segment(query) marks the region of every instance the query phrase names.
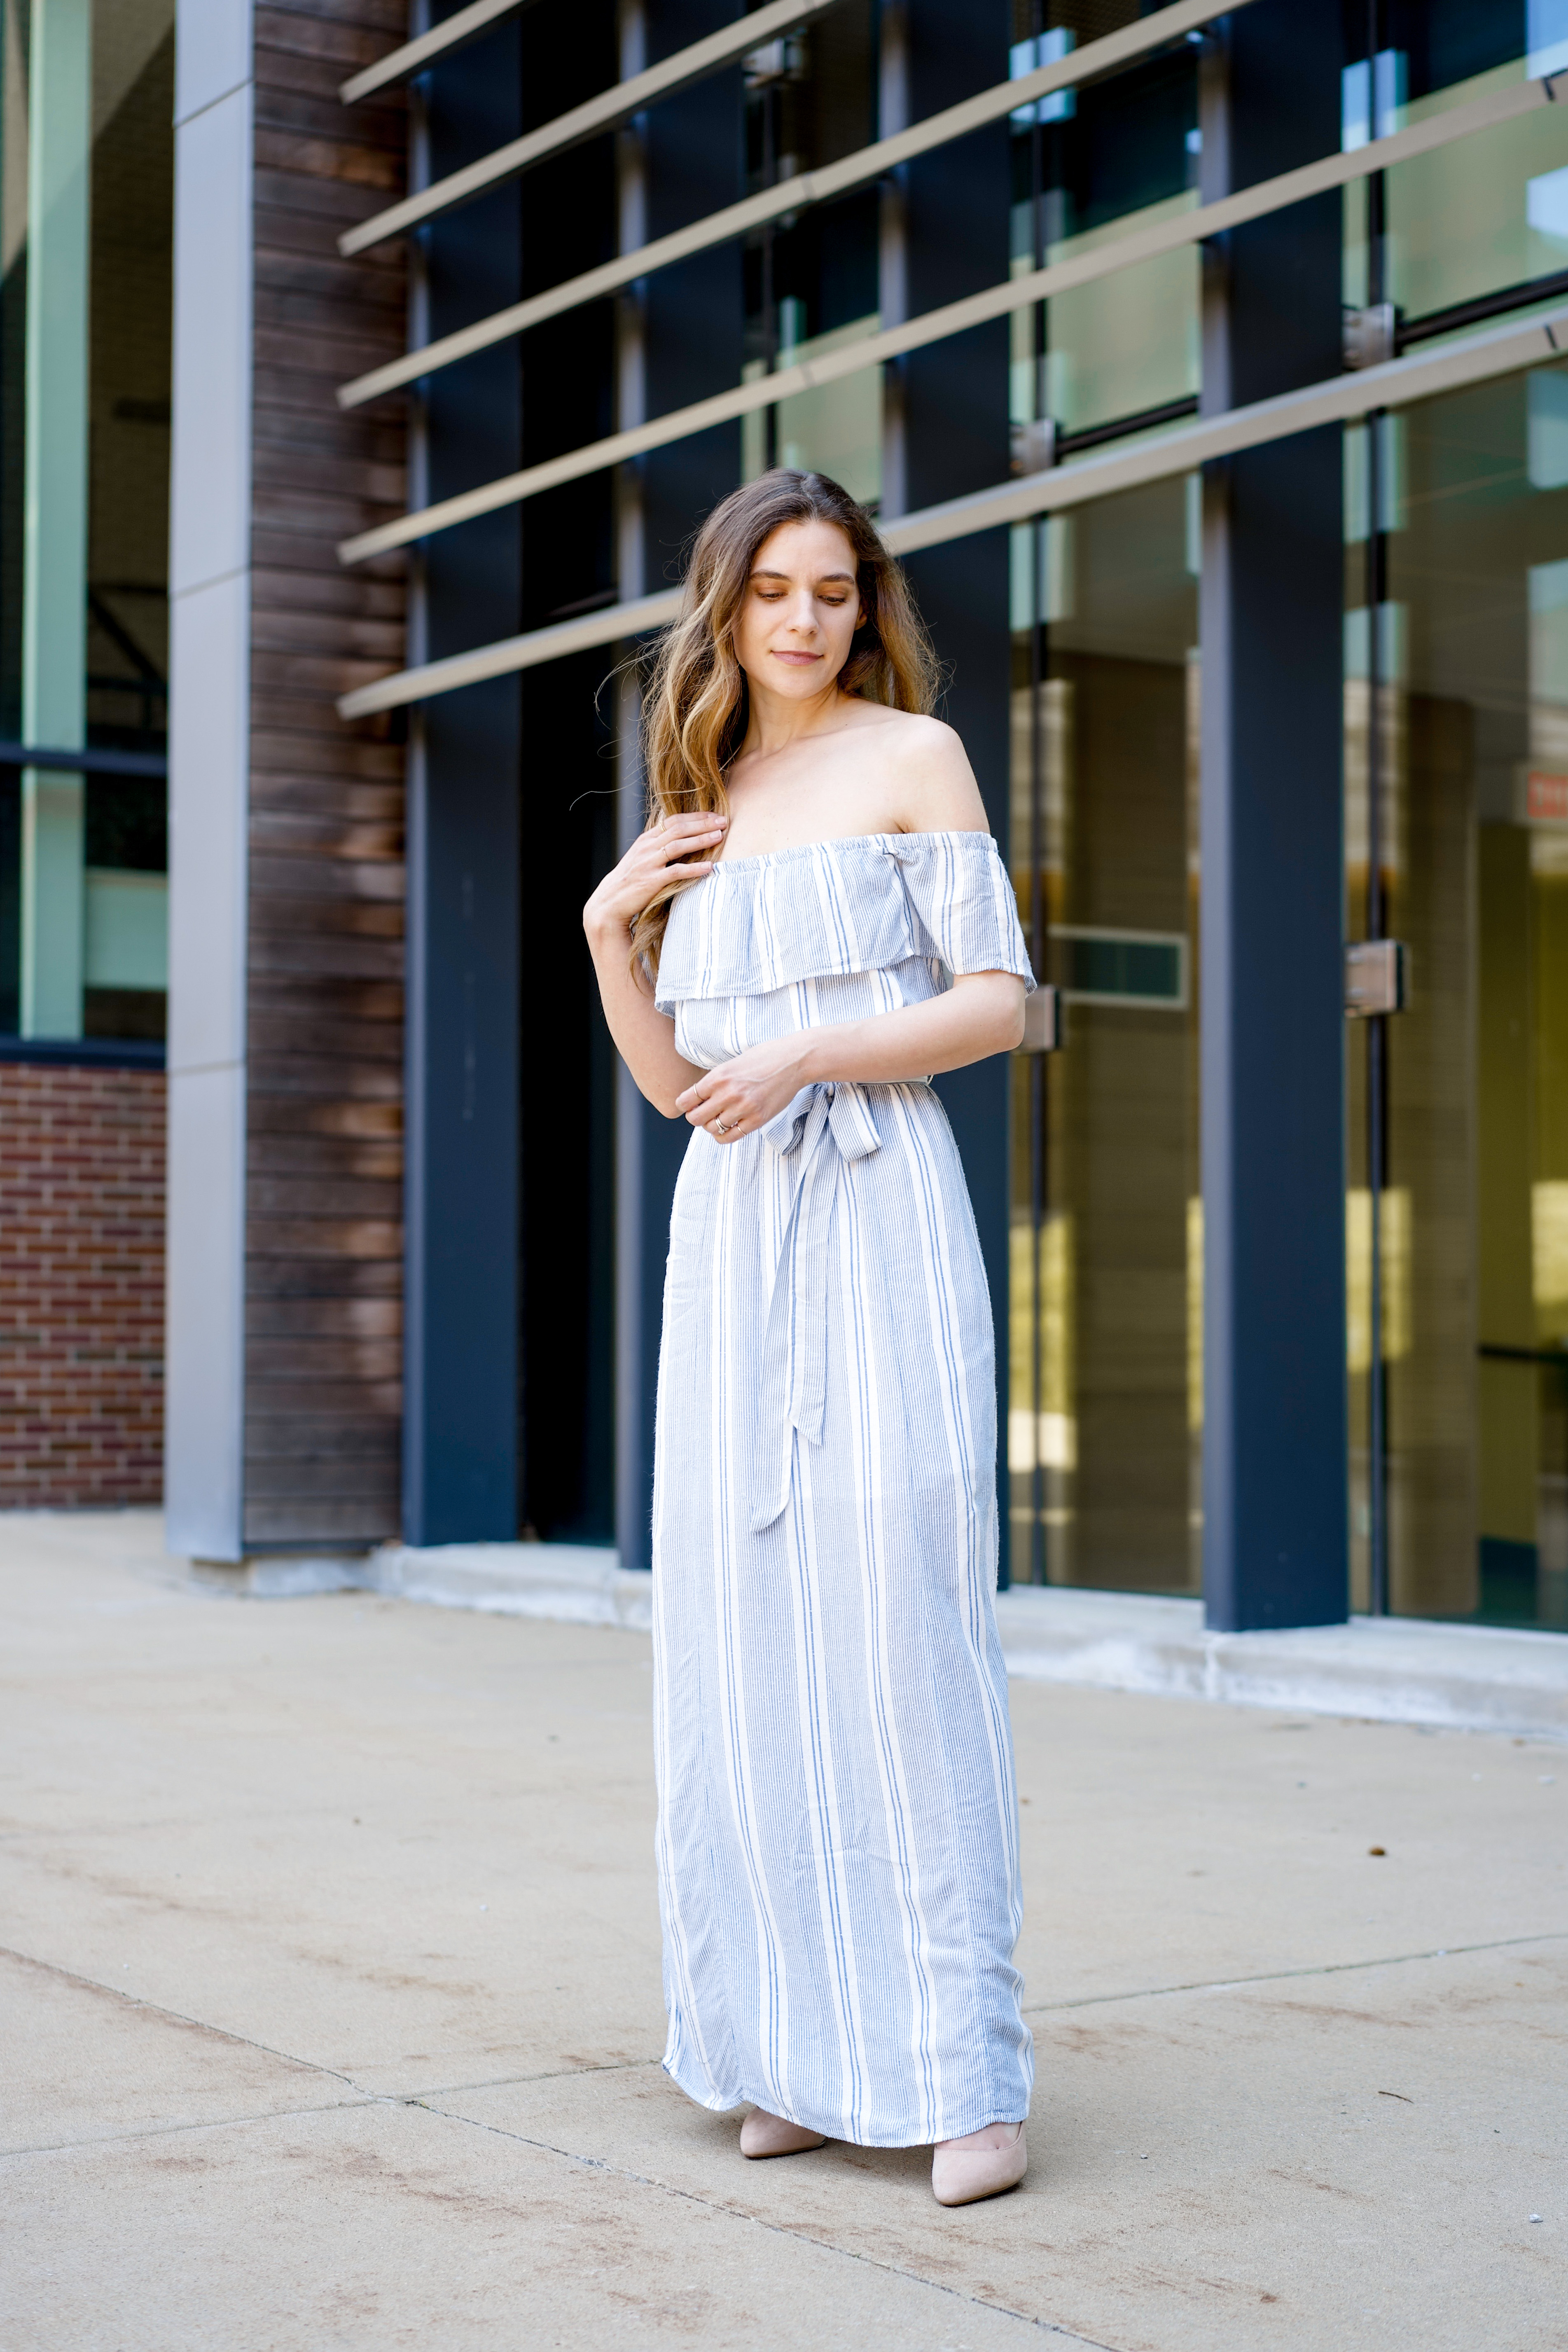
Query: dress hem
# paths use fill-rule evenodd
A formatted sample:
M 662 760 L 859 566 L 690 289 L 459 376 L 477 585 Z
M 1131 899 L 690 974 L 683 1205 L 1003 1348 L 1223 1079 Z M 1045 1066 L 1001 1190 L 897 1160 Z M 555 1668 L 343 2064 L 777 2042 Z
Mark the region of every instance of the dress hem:
M 709 2112 L 723 2115 L 735 2113 L 743 2107 L 760 2107 L 804 2129 L 822 2134 L 826 2138 L 848 2146 L 891 2149 L 933 2147 L 939 2143 L 927 2135 L 914 2137 L 893 2135 L 853 2138 L 844 2130 L 842 2117 L 827 2117 L 793 2104 L 787 2109 L 769 2105 L 767 2097 L 743 2091 L 732 2098 L 699 2089 L 684 2079 L 667 2056 L 660 2061 L 663 2071 L 682 2093 Z M 1030 2116 L 1027 2105 L 1022 2113 L 987 2114 L 958 2124 L 942 2134 L 942 2140 L 959 2139 L 991 2124 L 1026 2124 Z

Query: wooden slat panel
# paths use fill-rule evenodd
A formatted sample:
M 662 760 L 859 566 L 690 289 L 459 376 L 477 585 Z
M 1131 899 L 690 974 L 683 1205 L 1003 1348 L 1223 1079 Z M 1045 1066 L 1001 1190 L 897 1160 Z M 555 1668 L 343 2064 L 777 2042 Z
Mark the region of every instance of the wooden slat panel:
M 390 1424 L 383 1413 L 329 1406 L 322 1396 L 316 1397 L 314 1423 L 301 1431 L 300 1415 L 294 1412 L 272 1412 L 268 1408 L 265 1383 L 254 1397 L 252 1416 L 247 1423 L 247 1461 L 277 1465 L 284 1476 L 291 1460 L 300 1464 L 320 1464 L 333 1461 L 397 1466 L 401 1454 L 401 1434 L 395 1421 Z M 346 1490 L 354 1493 L 365 1482 L 357 1475 Z
M 372 739 L 367 729 L 363 740 L 334 738 L 284 728 L 268 713 L 268 724 L 253 725 L 251 739 L 252 772 L 310 773 L 402 783 L 404 755 L 403 747 L 385 739 Z
M 249 1545 L 295 1545 L 302 1541 L 340 1544 L 355 1549 L 379 1541 L 396 1519 L 397 1497 L 395 1487 L 389 1479 L 385 1495 L 377 1500 L 332 1502 L 299 1496 L 278 1504 L 247 1503 L 244 1517 L 245 1540 Z M 301 1517 L 309 1520 L 310 1536 L 301 1538 L 298 1528 Z
M 253 928 L 251 944 L 252 971 L 274 975 L 402 979 L 403 946 L 401 936 L 388 941 L 341 938 L 316 943 L 313 953 L 310 940 L 279 930 L 260 940 Z
M 402 621 L 405 606 L 405 592 L 401 575 L 390 579 L 343 571 L 341 567 L 320 571 L 282 566 L 275 569 L 258 567 L 252 571 L 252 592 L 267 619 L 279 625 L 288 614 L 298 611 L 371 615 L 376 620 Z
M 384 415 L 368 411 L 324 414 L 314 395 L 309 406 L 285 406 L 274 402 L 263 429 L 257 432 L 257 446 L 271 451 L 290 450 L 347 457 L 352 461 L 380 463 L 395 467 L 402 463 L 404 436 L 400 428 Z
M 378 152 L 369 145 L 359 150 L 352 165 L 344 163 L 338 142 L 328 137 L 311 137 L 306 131 L 276 128 L 270 122 L 258 122 L 255 152 L 258 163 L 277 173 L 297 173 L 303 178 L 344 179 L 360 187 L 395 197 L 401 192 L 404 176 L 400 160 L 390 151 Z
M 318 1298 L 401 1298 L 402 1267 L 390 1260 L 342 1261 L 329 1268 L 317 1264 L 260 1260 L 253 1271 L 252 1297 L 268 1300 Z
M 276 1460 L 265 1457 L 247 1461 L 246 1484 L 248 1508 L 259 1515 L 261 1507 L 271 1504 L 290 1505 L 294 1507 L 319 1497 L 331 1507 L 359 1502 L 380 1509 L 395 1509 L 399 1463 L 331 1454 L 320 1461 Z
M 257 1301 L 250 1318 L 252 1330 L 261 1338 L 319 1337 L 384 1340 L 399 1337 L 402 1327 L 402 1304 L 398 1299 L 328 1297 Z
M 400 619 L 372 619 L 342 614 L 329 614 L 297 609 L 258 615 L 252 643 L 271 652 L 301 651 L 313 646 L 348 659 L 395 660 L 399 657 L 405 632 Z
M 332 68 L 332 87 L 348 73 L 379 61 L 390 47 L 384 36 L 406 23 L 406 8 L 397 0 L 383 0 L 384 21 L 373 28 L 365 20 L 371 12 L 363 8 L 356 13 L 361 21 L 351 24 L 337 21 L 333 13 L 258 5 L 255 12 L 255 34 L 258 48 L 286 53 L 296 59 L 324 59 Z
M 256 11 L 255 323 L 249 964 L 246 1539 L 251 1543 L 365 1542 L 397 1532 L 401 1345 L 403 751 L 386 727 L 345 728 L 334 713 L 336 695 L 404 659 L 404 584 L 398 566 L 343 573 L 335 542 L 405 504 L 403 408 L 390 400 L 362 420 L 337 410 L 336 383 L 403 348 L 406 293 L 402 253 L 384 250 L 370 267 L 342 263 L 337 236 L 403 190 L 404 121 L 401 95 L 348 112 L 337 101 L 338 82 L 405 37 L 405 0 L 268 0 Z

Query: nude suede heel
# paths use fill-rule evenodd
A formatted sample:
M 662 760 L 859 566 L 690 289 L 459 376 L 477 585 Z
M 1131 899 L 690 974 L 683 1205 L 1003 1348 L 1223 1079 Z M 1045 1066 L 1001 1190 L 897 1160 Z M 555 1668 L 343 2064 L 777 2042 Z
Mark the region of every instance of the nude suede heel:
M 984 2200 L 1014 2189 L 1024 2177 L 1028 2164 L 1024 2125 L 1014 2126 L 1015 2139 L 1001 2148 L 963 2148 L 952 2146 L 940 2146 L 933 2151 L 932 2190 L 938 2203 L 951 2207 Z
M 740 2137 L 741 2152 L 749 2158 L 764 2158 L 803 2152 L 826 2145 L 826 2137 L 759 2108 L 753 2108 L 742 2123 Z

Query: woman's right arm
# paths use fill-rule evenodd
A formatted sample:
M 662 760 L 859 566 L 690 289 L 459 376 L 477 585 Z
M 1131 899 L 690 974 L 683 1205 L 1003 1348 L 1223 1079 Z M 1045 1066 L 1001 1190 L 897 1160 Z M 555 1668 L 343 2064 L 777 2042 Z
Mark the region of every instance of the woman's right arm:
M 702 1074 L 675 1050 L 673 1020 L 658 1011 L 642 976 L 630 963 L 632 929 L 640 913 L 670 878 L 699 878 L 711 870 L 711 853 L 721 844 L 728 820 L 708 814 L 670 817 L 643 834 L 599 885 L 584 909 L 584 924 L 599 985 L 605 1017 L 617 1049 L 645 1097 L 668 1118 L 677 1118 L 676 1098 Z

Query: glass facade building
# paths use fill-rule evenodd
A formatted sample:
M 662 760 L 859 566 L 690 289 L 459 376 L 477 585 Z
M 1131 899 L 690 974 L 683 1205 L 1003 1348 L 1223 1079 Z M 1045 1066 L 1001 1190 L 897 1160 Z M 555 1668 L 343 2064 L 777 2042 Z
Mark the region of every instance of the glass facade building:
M 0 29 L 0 1034 L 26 1043 L 100 1041 L 114 1051 L 163 1039 L 167 982 L 165 776 L 168 683 L 168 547 L 174 0 L 5 0 Z
M 342 1186 L 300 1275 L 275 1270 L 256 1139 L 279 1123 L 236 1078 L 233 1173 L 204 1190 L 214 1129 L 174 1126 L 171 1501 L 195 1549 L 372 1538 L 575 1541 L 646 1565 L 654 1368 L 668 1202 L 685 1129 L 658 1120 L 615 1066 L 577 929 L 580 903 L 639 821 L 637 656 L 668 616 L 682 548 L 714 499 L 773 463 L 827 470 L 872 508 L 908 563 L 1059 1022 L 1058 1043 L 942 1082 L 973 1189 L 999 1335 L 1006 1572 L 1014 1581 L 1206 1596 L 1215 1624 L 1317 1622 L 1356 1609 L 1568 1631 L 1568 110 L 1564 0 L 784 0 L 742 16 L 724 0 L 590 0 L 583 9 L 415 7 L 406 39 L 342 1 L 279 76 L 307 94 L 289 135 L 362 139 L 279 306 L 179 328 L 174 502 L 197 514 L 218 385 L 289 368 L 289 454 L 239 457 L 247 512 L 262 479 L 316 499 L 357 615 L 336 672 L 296 646 L 276 725 L 331 740 L 343 777 L 342 871 L 406 784 L 406 945 L 376 916 L 403 978 L 402 1140 L 351 1106 L 300 1126 L 289 1181 Z M 214 891 L 253 940 L 233 1068 L 294 1016 L 256 980 L 264 852 L 253 748 L 221 790 L 200 746 L 209 656 L 169 654 L 170 280 L 230 165 L 176 95 L 170 0 L 5 0 L 0 238 L 0 1054 L 76 1041 L 155 1057 L 164 1030 L 168 696 L 187 861 L 169 910 L 176 1027 L 227 972 Z M 263 37 L 237 0 L 180 13 L 178 60 L 228 104 Z M 317 1512 L 373 1387 L 402 1483 Z M 330 1330 L 314 1411 L 258 1405 L 265 1349 Z M 353 1044 L 334 1013 L 284 1045 L 321 1071 Z M 171 1046 L 193 1104 L 222 1053 Z M 280 147 L 256 148 L 246 203 L 266 209 Z M 308 297 L 320 360 L 283 348 Z M 315 818 L 304 781 L 289 785 L 289 842 Z M 208 1237 L 178 1272 L 199 1194 Z

